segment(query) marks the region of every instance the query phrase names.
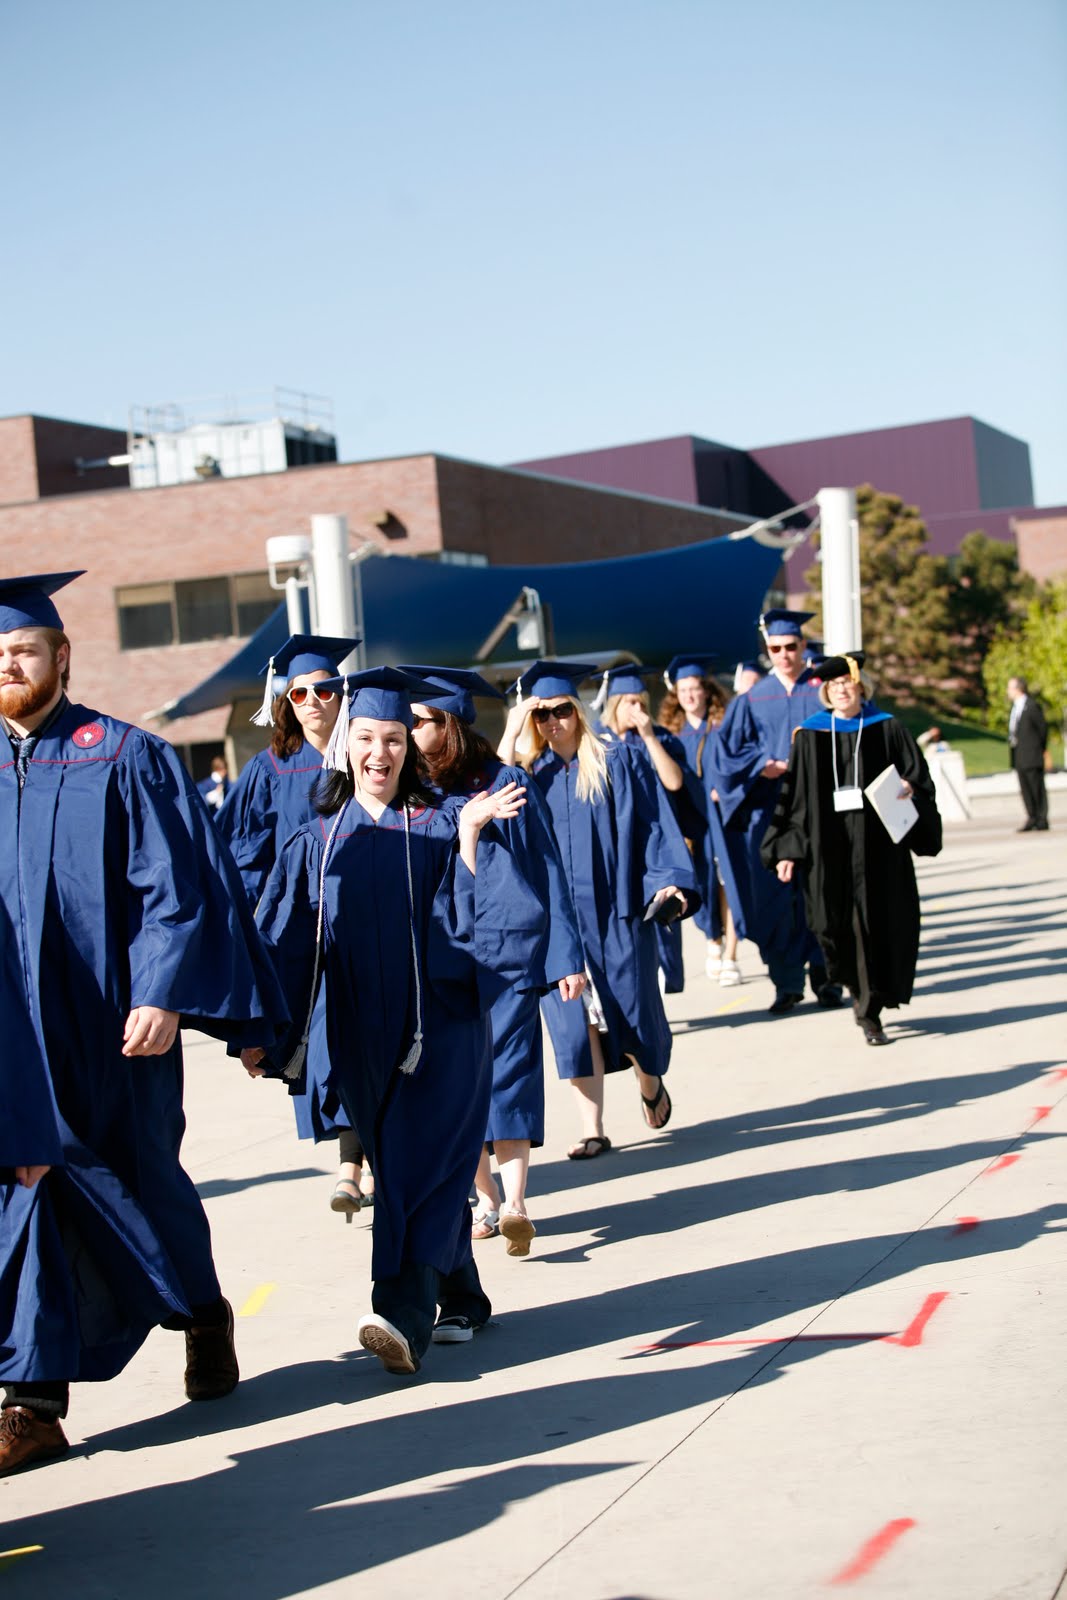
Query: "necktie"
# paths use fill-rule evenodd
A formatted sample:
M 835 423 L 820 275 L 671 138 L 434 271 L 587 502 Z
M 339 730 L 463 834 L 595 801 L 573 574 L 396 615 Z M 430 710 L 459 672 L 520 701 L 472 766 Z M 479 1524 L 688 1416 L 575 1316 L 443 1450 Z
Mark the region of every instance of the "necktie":
M 24 783 L 27 775 L 29 762 L 38 737 L 35 732 L 23 738 L 12 741 L 16 748 L 16 770 L 20 788 Z

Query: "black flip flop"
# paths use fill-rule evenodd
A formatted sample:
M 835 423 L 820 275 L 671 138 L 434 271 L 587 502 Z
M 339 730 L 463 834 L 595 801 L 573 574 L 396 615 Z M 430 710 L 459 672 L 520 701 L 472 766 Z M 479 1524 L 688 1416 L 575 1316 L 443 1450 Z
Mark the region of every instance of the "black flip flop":
M 582 1140 L 571 1150 L 567 1152 L 568 1159 L 577 1160 L 594 1159 L 612 1148 L 610 1139 L 605 1136 L 588 1136 Z M 589 1146 L 597 1146 L 591 1150 Z
M 656 1132 L 666 1128 L 670 1120 L 673 1107 L 662 1076 L 659 1081 L 659 1088 L 655 1097 L 650 1099 L 642 1094 L 641 1098 L 644 1106 L 654 1113 L 666 1096 L 668 1102 L 666 1115 L 660 1123 L 654 1125 L 649 1123 L 646 1116 L 646 1124 L 652 1132 Z

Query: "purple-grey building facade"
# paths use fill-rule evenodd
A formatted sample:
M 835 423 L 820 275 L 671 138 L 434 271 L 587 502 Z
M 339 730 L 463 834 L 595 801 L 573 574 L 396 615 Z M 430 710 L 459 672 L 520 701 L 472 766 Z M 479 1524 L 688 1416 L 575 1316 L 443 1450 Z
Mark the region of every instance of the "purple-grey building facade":
M 743 450 L 690 435 L 517 463 L 524 470 L 765 518 L 811 499 L 820 488 L 857 486 L 867 483 L 916 505 L 926 524 L 932 553 L 953 555 L 968 532 L 979 529 L 996 539 L 1015 541 L 1014 514 L 1034 506 L 1029 446 L 1025 442 L 972 417 L 961 417 Z M 784 589 L 798 594 L 813 551 L 805 544 L 792 556 Z

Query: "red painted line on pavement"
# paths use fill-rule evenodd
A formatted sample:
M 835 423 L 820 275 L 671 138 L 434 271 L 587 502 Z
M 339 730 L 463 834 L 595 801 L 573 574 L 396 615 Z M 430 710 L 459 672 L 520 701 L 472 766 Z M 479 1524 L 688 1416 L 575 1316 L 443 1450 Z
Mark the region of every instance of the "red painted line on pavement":
M 973 1231 L 980 1226 L 980 1218 L 971 1216 L 957 1218 L 957 1225 L 952 1231 L 949 1236 L 954 1237 Z
M 719 1347 L 752 1347 L 801 1342 L 878 1342 L 890 1337 L 887 1333 L 866 1333 L 847 1333 L 783 1335 L 778 1337 L 756 1336 L 749 1338 L 731 1338 L 708 1340 L 680 1341 L 662 1341 L 633 1347 L 640 1351 Z
M 947 1292 L 936 1292 L 927 1296 L 922 1307 L 908 1327 L 900 1334 L 887 1337 L 886 1342 L 894 1343 L 906 1348 L 912 1348 L 920 1344 L 927 1325 L 944 1300 L 948 1298 Z
M 1050 1115 L 1053 1109 L 1053 1106 L 1039 1106 L 1034 1108 L 1035 1113 L 1033 1121 L 1035 1122 L 1042 1120 Z
M 903 1534 L 917 1525 L 914 1518 L 906 1517 L 892 1520 L 862 1546 L 854 1558 L 829 1581 L 835 1586 L 850 1583 L 864 1576 L 884 1557 Z
M 985 1176 L 1005 1169 L 1017 1162 L 1020 1158 L 1020 1153 L 1012 1153 L 1003 1156 L 986 1169 Z

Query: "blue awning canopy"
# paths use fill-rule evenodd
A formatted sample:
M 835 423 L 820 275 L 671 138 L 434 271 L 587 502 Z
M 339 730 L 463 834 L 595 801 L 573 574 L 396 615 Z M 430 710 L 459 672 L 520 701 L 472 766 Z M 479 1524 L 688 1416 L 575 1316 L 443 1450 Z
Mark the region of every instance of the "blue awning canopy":
M 665 662 L 682 650 L 714 651 L 725 665 L 753 655 L 757 641 L 757 619 L 766 594 L 791 540 L 747 532 L 653 553 L 604 560 L 547 565 L 470 567 L 398 555 L 371 556 L 361 564 L 367 659 L 371 665 L 415 660 L 466 666 L 524 587 L 531 586 L 551 609 L 556 653 L 563 657 L 624 649 L 647 663 Z M 261 669 L 289 634 L 286 611 L 283 604 L 222 668 L 155 714 L 169 722 L 262 693 Z M 491 659 L 515 657 L 514 635 L 509 632 Z

